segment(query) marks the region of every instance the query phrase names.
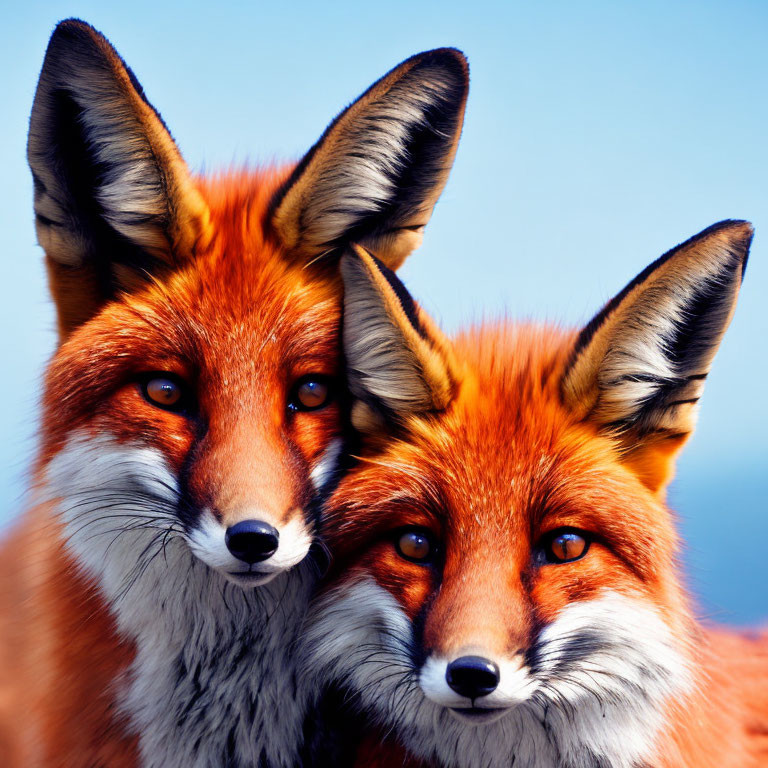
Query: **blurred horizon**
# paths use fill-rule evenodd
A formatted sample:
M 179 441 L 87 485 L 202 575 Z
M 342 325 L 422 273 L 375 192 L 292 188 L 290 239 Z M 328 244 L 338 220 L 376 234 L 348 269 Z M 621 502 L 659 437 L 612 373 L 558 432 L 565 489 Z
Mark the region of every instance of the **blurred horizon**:
M 768 320 L 762 301 L 768 286 L 768 131 L 768 104 L 763 97 L 768 79 L 768 4 L 761 2 L 557 2 L 390 2 L 385 9 L 353 2 L 272 4 L 178 2 L 113 5 L 89 1 L 43 2 L 8 7 L 0 47 L 6 104 L 0 132 L 6 180 L 1 192 L 6 239 L 0 300 L 1 344 L 8 371 L 0 386 L 4 440 L 0 446 L 0 527 L 22 512 L 27 469 L 32 459 L 42 371 L 55 345 L 54 318 L 45 283 L 42 251 L 35 245 L 31 179 L 24 156 L 28 117 L 47 40 L 57 20 L 78 15 L 110 38 L 166 121 L 193 171 L 206 171 L 248 163 L 298 160 L 340 110 L 392 66 L 418 51 L 450 44 L 463 50 L 470 60 L 472 82 L 464 131 L 451 178 L 428 226 L 422 248 L 409 259 L 400 276 L 445 330 L 453 331 L 479 319 L 503 316 L 581 325 L 654 258 L 713 223 L 729 217 L 752 220 L 756 234 L 737 312 L 708 378 L 697 431 L 684 452 L 668 498 L 680 521 L 687 575 L 704 617 L 735 624 L 768 623 L 768 582 L 768 560 L 757 546 L 768 511 L 768 361 L 765 356 Z

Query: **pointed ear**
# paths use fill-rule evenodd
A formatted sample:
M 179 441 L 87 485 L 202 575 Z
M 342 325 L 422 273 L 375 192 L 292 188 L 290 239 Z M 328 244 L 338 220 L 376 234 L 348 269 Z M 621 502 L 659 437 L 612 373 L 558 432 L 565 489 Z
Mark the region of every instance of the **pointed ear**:
M 46 251 L 52 292 L 56 301 L 62 337 L 90 317 L 116 293 L 140 286 L 149 274 L 172 267 L 190 254 L 205 225 L 207 212 L 173 140 L 158 113 L 151 107 L 136 79 L 107 40 L 90 26 L 75 19 L 59 23 L 51 38 L 44 61 L 31 114 L 28 157 L 34 180 L 36 224 L 39 242 Z
M 349 387 L 357 402 L 353 405 L 352 418 L 355 427 L 362 432 L 377 431 L 388 422 L 400 423 L 407 416 L 445 409 L 452 399 L 457 382 L 456 367 L 448 342 L 415 303 L 399 279 L 377 258 L 357 245 L 342 255 L 341 270 L 344 287 L 343 337 Z
M 676 453 L 694 429 L 700 398 L 712 361 L 733 314 L 746 263 L 753 230 L 747 222 L 727 220 L 711 227 L 659 258 L 618 294 L 581 332 L 561 386 L 565 404 L 619 438 L 627 462 L 653 491 L 661 491 L 671 478 Z
M 454 158 L 461 129 L 468 90 L 468 65 L 462 53 L 453 49 L 440 49 L 415 55 L 384 76 L 333 121 L 319 141 L 301 161 L 274 201 L 272 222 L 280 240 L 299 260 L 312 261 L 323 255 L 338 255 L 349 242 L 361 243 L 391 269 L 396 269 L 421 241 L 423 229 L 446 182 Z

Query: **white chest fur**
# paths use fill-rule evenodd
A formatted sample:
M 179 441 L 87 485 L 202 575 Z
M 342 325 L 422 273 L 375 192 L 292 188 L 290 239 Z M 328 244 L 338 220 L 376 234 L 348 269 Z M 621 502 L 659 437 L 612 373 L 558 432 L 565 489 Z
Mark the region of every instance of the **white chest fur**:
M 116 618 L 119 631 L 136 645 L 136 656 L 125 680 L 119 682 L 121 706 L 138 735 L 143 766 L 150 768 L 255 768 L 285 768 L 296 765 L 302 738 L 302 728 L 309 696 L 295 672 L 294 649 L 313 583 L 312 568 L 306 562 L 261 587 L 243 590 L 203 564 L 191 553 L 175 513 L 178 492 L 176 482 L 157 450 L 120 445 L 112 440 L 75 436 L 48 466 L 45 493 L 58 504 L 68 546 L 86 572 L 93 576 Z
M 295 766 L 302 739 L 302 729 L 308 698 L 295 672 L 293 653 L 312 581 L 305 572 L 289 572 L 263 587 L 245 592 L 214 574 L 213 584 L 202 583 L 213 574 L 206 568 L 194 562 L 184 596 L 164 595 L 156 619 L 136 636 L 137 653 L 122 703 L 139 733 L 143 763 L 148 768 L 239 766 Z

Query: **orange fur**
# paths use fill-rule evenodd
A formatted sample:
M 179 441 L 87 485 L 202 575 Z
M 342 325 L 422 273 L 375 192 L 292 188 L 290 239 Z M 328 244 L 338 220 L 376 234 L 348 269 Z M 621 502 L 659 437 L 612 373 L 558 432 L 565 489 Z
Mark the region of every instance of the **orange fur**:
M 243 681 L 245 662 L 231 670 L 198 656 L 189 667 L 182 651 L 168 658 L 153 629 L 175 631 L 180 616 L 229 627 L 236 657 L 291 667 L 289 645 L 294 639 L 265 628 L 249 645 L 249 611 L 268 605 L 249 590 L 284 575 L 296 605 L 279 604 L 290 632 L 298 632 L 311 579 L 303 565 L 295 578 L 284 573 L 305 558 L 313 535 L 315 497 L 336 471 L 342 431 L 339 252 L 361 238 L 386 262 L 398 266 L 415 246 L 447 179 L 461 130 L 468 85 L 467 60 L 453 48 L 418 53 L 388 73 L 335 119 L 312 150 L 296 166 L 225 173 L 208 179 L 191 176 L 171 135 L 124 62 L 104 36 L 79 19 L 59 23 L 49 42 L 32 110 L 27 156 L 34 179 L 36 225 L 58 314 L 60 344 L 46 372 L 40 446 L 34 474 L 32 508 L 3 544 L 0 560 L 0 745 L 8 768 L 127 766 L 189 759 L 176 751 L 181 746 L 196 758 L 253 752 L 255 761 L 284 764 L 281 750 L 300 748 L 298 732 L 308 704 L 302 698 L 280 735 L 251 744 L 251 724 L 241 718 L 223 735 L 218 723 L 245 705 L 261 717 L 283 693 L 281 681 Z M 184 548 L 176 571 L 163 572 L 126 610 L 123 599 L 159 557 L 166 558 L 168 541 Z M 229 539 L 232 526 L 248 520 L 248 541 L 280 540 L 272 551 L 244 550 Z M 149 395 L 148 381 L 181 391 L 185 408 L 167 408 Z M 316 380 L 331 396 L 324 402 L 306 405 L 296 389 Z M 213 676 L 207 704 L 200 704 L 199 667 Z M 218 631 L 192 645 L 215 656 L 221 636 Z M 143 551 L 119 536 L 136 533 L 153 538 Z M 233 671 L 240 676 L 241 702 L 229 703 Z M 157 661 L 168 679 L 160 695 L 154 687 Z M 179 669 L 191 692 L 181 704 Z M 125 455 L 138 456 L 136 469 L 126 468 Z M 213 592 L 198 602 L 199 591 L 212 585 Z M 198 716 L 212 711 L 205 730 Z
M 403 766 L 402 746 L 449 766 L 501 766 L 514 757 L 523 766 L 580 766 L 644 764 L 660 768 L 755 768 L 768 765 L 768 633 L 754 636 L 698 624 L 679 573 L 679 538 L 664 496 L 676 455 L 693 428 L 696 402 L 716 349 L 732 315 L 752 232 L 744 222 L 725 222 L 708 229 L 655 262 L 579 335 L 554 328 L 506 324 L 488 325 L 460 334 L 451 349 L 404 292 L 389 289 L 393 277 L 361 253 L 344 256 L 345 329 L 363 317 L 367 324 L 344 335 L 353 393 L 381 418 L 362 422 L 359 462 L 341 481 L 326 507 L 324 532 L 335 558 L 331 577 L 318 604 L 310 656 L 320 671 L 362 705 L 389 737 L 376 752 L 376 765 Z M 479 656 L 498 667 L 491 689 L 469 695 L 449 675 L 451 660 Z M 585 556 L 561 563 L 546 552 L 548 536 L 562 530 L 580 533 L 589 543 Z M 414 528 L 432 541 L 433 556 L 423 562 L 407 558 L 398 548 L 399 535 Z M 586 355 L 590 370 L 582 400 L 564 385 Z M 422 409 L 398 399 L 398 385 L 410 375 L 409 388 L 425 395 Z M 428 352 L 413 355 L 409 368 L 397 356 L 415 336 Z M 455 381 L 451 403 L 436 406 L 426 395 Z M 609 715 L 607 737 L 588 709 L 596 699 Z M 643 681 L 616 697 L 607 682 L 632 679 L 634 673 Z M 609 733 L 615 728 L 635 740 L 630 754 Z M 605 419 L 595 403 L 611 401 L 621 418 Z M 636 725 L 632 708 L 634 699 L 653 702 Z M 638 297 L 648 305 L 646 320 L 627 306 Z M 406 372 L 394 378 L 380 361 L 396 360 Z M 605 376 L 606 362 L 618 347 L 617 372 Z M 461 720 L 491 711 L 507 720 Z M 371 751 L 369 736 L 356 764 L 364 767 Z M 679 305 L 681 285 L 690 285 L 688 305 Z M 422 375 L 425 358 L 431 362 L 431 377 Z M 625 625 L 634 627 L 632 636 L 621 640 Z M 643 627 L 625 623 L 642 614 Z M 589 342 L 595 335 L 603 346 L 598 352 Z M 656 379 L 653 365 L 670 372 Z M 716 268 L 702 276 L 705 266 L 716 259 Z M 550 640 L 563 632 L 560 650 Z M 640 661 L 626 662 L 630 650 Z M 572 717 L 582 707 L 584 721 Z M 661 341 L 652 334 L 665 327 Z
M 181 416 L 154 408 L 141 397 L 133 378 L 143 370 L 177 370 L 195 378 L 211 400 L 205 404 L 217 431 L 208 438 L 214 447 L 200 455 L 193 488 L 202 496 L 223 488 L 215 502 L 221 510 L 238 508 L 234 494 L 247 495 L 258 478 L 260 496 L 280 514 L 307 495 L 308 468 L 339 428 L 340 416 L 337 404 L 315 413 L 297 414 L 286 428 L 281 417 L 287 386 L 306 372 L 337 374 L 339 313 L 337 279 L 316 280 L 310 271 L 286 265 L 279 248 L 264 235 L 265 207 L 286 171 L 232 174 L 199 184 L 211 211 L 210 247 L 168 282 L 154 284 L 107 307 L 99 317 L 75 330 L 54 356 L 47 378 L 38 476 L 72 431 L 82 429 L 159 446 L 176 470 L 180 468 L 195 437 L 195 426 Z M 18 766 L 133 765 L 135 745 L 115 710 L 115 683 L 132 658 L 131 646 L 116 638 L 113 622 L 94 585 L 84 579 L 62 547 L 57 523 L 47 506 L 40 506 L 19 523 L 2 550 L 3 636 L 13 633 L 14 641 L 3 641 L 2 736 Z M 255 476 L 250 465 L 256 449 L 264 470 Z
M 393 594 L 412 621 L 423 622 L 423 650 L 446 652 L 477 645 L 502 654 L 527 645 L 536 629 L 553 620 L 568 603 L 587 599 L 606 588 L 643 597 L 660 611 L 697 670 L 693 695 L 671 704 L 668 727 L 663 735 L 659 768 L 706 768 L 768 765 L 768 638 L 750 640 L 737 634 L 697 626 L 678 576 L 679 542 L 668 510 L 623 461 L 615 443 L 571 415 L 562 405 L 558 384 L 573 341 L 572 335 L 551 329 L 492 327 L 463 334 L 455 343 L 456 354 L 465 366 L 465 378 L 451 407 L 439 417 L 412 419 L 406 439 L 377 441 L 364 452 L 359 467 L 342 480 L 327 509 L 326 535 L 336 557 L 331 587 L 367 574 Z M 601 533 L 584 559 L 565 567 L 535 568 L 529 564 L 531 548 L 542 532 L 566 525 Z M 439 577 L 429 568 L 402 560 L 394 550 L 388 533 L 405 525 L 427 527 L 444 545 L 444 560 Z M 380 747 L 377 765 L 404 766 L 397 746 L 387 761 Z M 369 765 L 362 756 L 357 765 Z

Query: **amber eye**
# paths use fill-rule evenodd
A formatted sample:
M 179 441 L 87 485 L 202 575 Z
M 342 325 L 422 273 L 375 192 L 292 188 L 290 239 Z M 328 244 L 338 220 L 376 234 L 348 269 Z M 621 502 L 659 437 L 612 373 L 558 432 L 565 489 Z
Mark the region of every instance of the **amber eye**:
M 182 381 L 172 374 L 149 375 L 141 385 L 144 396 L 152 404 L 164 409 L 178 412 L 184 409 L 186 405 L 185 388 Z
M 333 389 L 329 378 L 321 375 L 309 375 L 298 380 L 294 386 L 288 403 L 289 411 L 311 411 L 319 409 L 327 405 L 333 398 Z
M 571 531 L 562 531 L 555 534 L 549 541 L 545 548 L 547 558 L 550 562 L 557 563 L 563 563 L 575 561 L 583 557 L 587 552 L 589 548 L 589 542 L 587 538 L 579 532 Z
M 399 555 L 408 560 L 420 563 L 425 563 L 432 559 L 435 551 L 435 547 L 432 541 L 430 534 L 422 530 L 407 530 L 399 534 L 395 541 L 395 547 Z

